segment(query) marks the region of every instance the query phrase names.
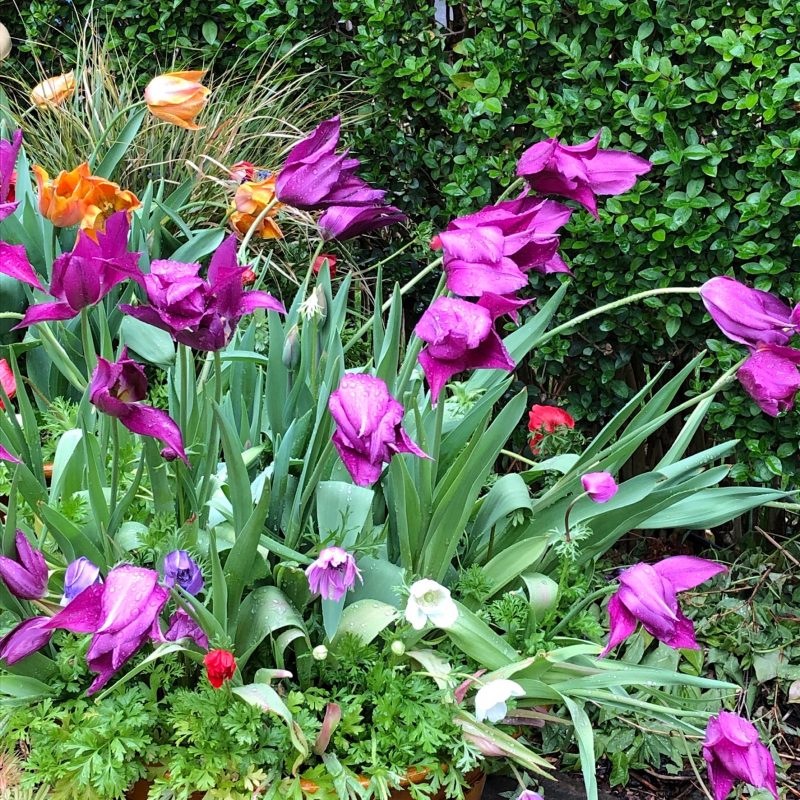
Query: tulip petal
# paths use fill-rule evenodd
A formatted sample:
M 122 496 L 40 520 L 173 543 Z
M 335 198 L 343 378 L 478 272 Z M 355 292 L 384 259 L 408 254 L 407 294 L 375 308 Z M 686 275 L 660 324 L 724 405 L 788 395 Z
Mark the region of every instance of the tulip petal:
M 0 240 L 0 274 L 4 274 L 28 284 L 42 292 L 46 292 L 28 259 L 23 245 L 12 245 Z
M 96 631 L 100 624 L 102 617 L 101 603 L 103 596 L 104 588 L 102 584 L 93 584 L 81 592 L 50 620 L 49 624 L 51 629 L 64 629 L 76 633 L 92 633 Z
M 74 310 L 68 303 L 44 303 L 31 306 L 28 308 L 22 321 L 15 326 L 14 329 L 26 327 L 35 324 L 50 321 L 61 321 L 73 318 L 77 316 L 79 312 Z
M 718 574 L 727 571 L 727 567 L 717 562 L 692 556 L 676 556 L 666 558 L 652 566 L 657 574 L 669 581 L 677 592 L 685 591 L 696 587 Z
M 27 657 L 48 643 L 52 635 L 52 630 L 47 626 L 51 619 L 41 616 L 25 619 L 0 639 L 0 661 L 4 661 L 9 666 Z
M 123 425 L 134 433 L 155 438 L 165 443 L 169 449 L 175 453 L 188 465 L 188 459 L 185 453 L 181 431 L 177 424 L 165 411 L 142 404 L 135 403 L 129 405 L 120 419 Z
M 636 618 L 632 615 L 621 601 L 618 594 L 613 594 L 609 600 L 607 608 L 609 616 L 610 624 L 609 640 L 606 646 L 599 655 L 600 658 L 605 657 L 608 653 L 635 632 L 637 624 Z
M 241 298 L 240 307 L 240 314 L 247 314 L 251 313 L 258 308 L 262 308 L 284 314 L 286 313 L 285 305 L 267 292 L 256 290 L 244 292 Z
M 647 160 L 628 152 L 612 150 L 598 150 L 594 157 L 585 162 L 591 188 L 597 195 L 616 195 L 624 193 L 634 186 L 639 176 L 648 173 L 652 168 L 652 164 Z

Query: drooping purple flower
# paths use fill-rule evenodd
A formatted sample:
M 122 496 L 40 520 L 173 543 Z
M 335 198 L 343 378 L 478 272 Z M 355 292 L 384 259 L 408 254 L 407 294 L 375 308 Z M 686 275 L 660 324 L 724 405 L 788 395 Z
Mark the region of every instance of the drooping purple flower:
M 40 599 L 46 594 L 48 581 L 48 569 L 43 553 L 32 546 L 24 532 L 16 530 L 15 541 L 17 560 L 0 555 L 0 577 L 8 589 L 16 598 L 33 600 Z
M 87 655 L 88 666 L 97 676 L 87 691 L 88 696 L 102 688 L 114 674 L 149 639 L 160 639 L 159 616 L 169 596 L 169 590 L 158 584 L 158 572 L 126 564 L 116 567 L 110 571 L 104 584 L 94 584 L 88 587 L 49 621 L 50 629 L 63 629 L 78 633 L 92 633 L 93 637 Z
M 166 331 L 178 342 L 199 350 L 216 351 L 225 347 L 231 339 L 241 317 L 259 308 L 285 313 L 284 305 L 265 291 L 243 291 L 242 274 L 249 268 L 238 265 L 236 253 L 237 239 L 231 234 L 214 253 L 209 266 L 207 281 L 199 276 L 201 265 L 162 260 L 152 261 L 150 274 L 144 276 L 144 284 L 149 305 L 136 306 L 120 305 L 122 311 L 144 322 Z
M 0 444 L 0 461 L 3 461 L 11 463 L 22 463 L 20 460 L 8 451 Z
M 23 134 L 22 130 L 18 129 L 13 134 L 11 140 L 0 140 L 0 221 L 9 216 L 16 210 L 19 203 L 8 199 L 11 194 L 11 189 L 14 183 L 14 171 L 19 150 L 21 146 Z
M 383 204 L 385 192 L 370 187 L 354 174 L 360 163 L 358 159 L 348 157 L 348 151 L 336 154 L 340 133 L 340 119 L 338 115 L 323 122 L 308 136 L 292 148 L 276 178 L 275 195 L 279 201 L 299 209 L 312 210 L 338 206 L 370 206 Z
M 775 417 L 781 412 L 792 408 L 795 396 L 800 388 L 800 373 L 797 368 L 800 363 L 800 350 L 782 346 L 767 344 L 758 347 L 739 369 L 737 375 L 739 381 L 763 411 L 771 416 Z
M 653 636 L 671 648 L 699 649 L 694 633 L 693 623 L 682 612 L 677 601 L 677 593 L 693 588 L 722 572 L 728 571 L 725 566 L 708 560 L 690 556 L 673 556 L 652 565 L 641 563 L 624 570 L 619 577 L 620 589 L 609 599 L 610 633 L 608 644 L 599 656 L 604 656 L 633 633 L 638 621 Z
M 619 488 L 613 476 L 607 472 L 594 472 L 584 474 L 581 478 L 582 485 L 591 500 L 598 503 L 604 503 L 610 500 L 617 492 Z
M 87 558 L 82 556 L 70 563 L 66 570 L 64 580 L 64 593 L 60 605 L 65 606 L 86 588 L 97 583 L 102 583 L 99 568 Z
M 155 438 L 163 442 L 168 455 L 176 455 L 188 464 L 184 449 L 182 435 L 178 426 L 165 411 L 140 403 L 147 395 L 147 380 L 142 366 L 128 357 L 126 347 L 117 361 L 112 363 L 100 357 L 90 383 L 90 402 L 107 414 L 120 420 L 123 425 L 134 433 Z
M 531 188 L 543 194 L 557 194 L 576 201 L 585 207 L 597 218 L 597 195 L 619 195 L 631 189 L 639 176 L 647 173 L 653 167 L 649 161 L 626 151 L 604 150 L 598 148 L 601 130 L 590 140 L 574 146 L 563 145 L 555 138 L 536 143 L 522 154 L 517 165 L 517 175 L 526 179 Z
M 29 306 L 22 321 L 15 327 L 19 328 L 40 322 L 70 319 L 78 315 L 83 308 L 96 304 L 115 286 L 128 278 L 141 283 L 143 277 L 137 266 L 140 254 L 127 251 L 129 224 L 126 212 L 116 212 L 107 220 L 104 232 L 95 232 L 96 240 L 85 231 L 79 231 L 77 241 L 72 251 L 58 256 L 53 264 L 50 288 L 45 290 L 27 259 L 24 249 L 19 246 L 7 246 L 0 250 L 0 272 L 23 281 L 37 289 L 48 293 L 58 301 Z
M 736 782 L 741 781 L 768 791 L 778 800 L 775 763 L 767 747 L 760 742 L 758 732 L 752 723 L 735 713 L 722 710 L 717 717 L 711 717 L 708 722 L 703 749 L 703 756 L 707 763 L 709 779 L 715 800 L 725 800 Z
M 794 333 L 800 332 L 800 304 L 793 310 L 781 300 L 769 293 L 749 287 L 728 276 L 717 276 L 705 282 L 700 290 L 700 296 L 709 314 L 725 336 L 732 340 L 746 345 L 752 348 L 762 344 L 786 345 Z
M 348 590 L 352 589 L 357 578 L 363 581 L 353 556 L 341 547 L 331 546 L 322 549 L 317 559 L 305 569 L 311 591 L 319 594 L 325 599 L 337 601 L 344 597 Z
M 22 621 L 0 639 L 0 660 L 5 662 L 9 666 L 32 654 L 48 643 L 52 635 L 52 630 L 49 626 L 50 617 L 36 616 Z
M 366 486 L 378 480 L 384 463 L 388 463 L 396 453 L 409 453 L 421 457 L 428 457 L 410 438 L 402 426 L 404 411 L 402 404 L 390 395 L 385 382 L 379 378 L 363 374 L 348 374 L 343 376 L 337 390 L 330 395 L 328 406 L 331 414 L 337 424 L 337 429 L 333 436 L 333 442 L 345 466 L 356 484 Z
M 207 635 L 194 619 L 184 609 L 179 608 L 172 615 L 169 620 L 169 627 L 164 636 L 166 641 L 178 641 L 185 638 L 191 639 L 200 648 L 207 650 L 209 645 L 209 641 Z
M 318 222 L 321 235 L 324 241 L 335 240 L 343 241 L 400 222 L 406 221 L 407 217 L 398 208 L 388 205 L 369 205 L 367 206 L 331 206 L 323 213 Z
M 185 550 L 175 550 L 166 555 L 163 565 L 164 584 L 170 588 L 177 584 L 190 594 L 195 595 L 202 591 L 204 584 L 203 575 L 198 565 Z
M 572 212 L 569 208 L 553 201 L 527 197 L 487 206 L 476 213 L 450 221 L 447 230 L 432 239 L 431 245 L 434 249 L 443 248 L 447 288 L 456 294 L 469 297 L 480 296 L 487 292 L 503 295 L 510 294 L 527 285 L 527 272 L 533 270 L 545 273 L 570 271 L 557 251 L 559 243 L 558 228 L 567 222 Z
M 418 358 L 430 386 L 432 402 L 435 406 L 442 388 L 453 375 L 468 369 L 498 369 L 512 371 L 515 365 L 494 327 L 494 319 L 504 312 L 494 297 L 485 308 L 483 297 L 477 304 L 451 297 L 438 297 L 421 317 L 415 329 L 415 334 L 428 345 L 420 353 Z

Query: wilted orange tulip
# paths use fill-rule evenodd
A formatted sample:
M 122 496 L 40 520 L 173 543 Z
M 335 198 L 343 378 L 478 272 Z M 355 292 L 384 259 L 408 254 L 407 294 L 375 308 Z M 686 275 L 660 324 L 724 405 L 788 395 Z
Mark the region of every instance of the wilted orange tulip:
M 168 73 L 153 78 L 146 87 L 144 95 L 146 104 L 151 113 L 159 119 L 189 130 L 198 130 L 203 127 L 196 124 L 195 119 L 205 106 L 210 90 L 199 83 L 206 71 L 184 71 Z
M 75 90 L 75 80 L 74 71 L 44 80 L 31 90 L 31 101 L 38 107 L 54 107 L 58 106 L 71 97 Z
M 282 231 L 274 220 L 274 216 L 283 204 L 275 201 L 275 175 L 258 182 L 246 181 L 238 186 L 234 199 L 234 210 L 230 218 L 231 224 L 238 233 L 245 234 L 251 228 L 264 209 L 271 205 L 270 210 L 259 223 L 254 233 L 263 239 L 278 238 L 283 238 Z
M 83 163 L 71 171 L 62 171 L 52 180 L 42 167 L 35 165 L 33 169 L 39 187 L 39 207 L 41 214 L 58 227 L 67 227 L 78 224 L 90 233 L 96 230 L 104 230 L 106 219 L 116 211 L 125 210 L 130 211 L 142 205 L 132 192 L 120 189 L 119 185 L 108 180 L 91 174 L 87 163 Z

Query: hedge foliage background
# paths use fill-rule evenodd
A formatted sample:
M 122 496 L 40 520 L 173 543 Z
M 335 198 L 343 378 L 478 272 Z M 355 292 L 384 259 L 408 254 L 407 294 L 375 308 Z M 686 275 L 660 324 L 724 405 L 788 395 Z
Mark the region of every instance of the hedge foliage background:
M 322 66 L 342 88 L 355 79 L 371 118 L 351 132 L 353 147 L 376 182 L 393 190 L 412 217 L 442 225 L 453 215 L 489 202 L 513 176 L 516 157 L 537 138 L 562 135 L 577 142 L 605 126 L 604 146 L 623 146 L 649 157 L 657 167 L 627 197 L 606 201 L 600 225 L 584 212 L 576 215 L 562 248 L 575 270 L 575 289 L 561 316 L 640 290 L 669 285 L 697 285 L 713 274 L 728 273 L 789 299 L 800 299 L 800 275 L 796 268 L 800 210 L 800 1 L 792 0 L 563 0 L 474 0 L 452 5 L 446 27 L 435 20 L 434 0 L 125 0 L 107 1 L 102 8 L 116 17 L 106 33 L 121 53 L 163 63 L 206 61 L 222 68 L 238 59 L 254 62 L 276 46 L 285 51 L 314 32 L 320 35 L 291 56 L 298 70 Z M 532 396 L 566 404 L 576 416 L 594 422 L 624 400 L 649 370 L 669 359 L 681 364 L 714 332 L 698 301 L 682 299 L 627 307 L 556 343 L 531 364 Z M 714 409 L 707 440 L 742 436 L 743 448 L 734 476 L 796 485 L 800 466 L 796 453 L 800 425 L 797 413 L 774 421 L 762 415 L 737 386 Z M 41 58 L 70 60 L 69 36 L 77 34 L 70 8 L 60 0 L 32 0 L 11 30 L 56 48 L 38 51 Z M 697 381 L 707 381 L 731 363 L 738 349 L 712 339 L 707 371 Z M 86 14 L 91 4 L 75 0 L 74 8 Z

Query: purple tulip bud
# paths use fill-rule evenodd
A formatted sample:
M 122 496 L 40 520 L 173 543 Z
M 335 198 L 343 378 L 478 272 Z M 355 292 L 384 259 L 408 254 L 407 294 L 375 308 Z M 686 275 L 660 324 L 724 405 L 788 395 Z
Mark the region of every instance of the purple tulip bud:
M 9 452 L 0 444 L 0 461 L 3 461 L 11 463 L 22 463 L 19 459 L 14 456 Z
M 174 453 L 188 464 L 179 427 L 165 411 L 141 403 L 147 392 L 147 380 L 142 366 L 127 357 L 126 347 L 117 361 L 112 363 L 100 357 L 90 383 L 90 402 L 106 414 L 116 418 L 128 429 L 140 435 L 153 437 L 165 443 L 170 453 Z
M 13 213 L 18 206 L 18 202 L 8 200 L 14 180 L 14 171 L 23 136 L 23 130 L 19 129 L 14 132 L 11 140 L 0 140 L 0 220 L 4 219 Z
M 0 639 L 0 661 L 4 661 L 9 666 L 32 654 L 48 643 L 52 635 L 52 631 L 49 627 L 50 617 L 37 616 L 25 620 L 20 623 Z
M 604 503 L 610 500 L 617 492 L 619 488 L 613 476 L 607 472 L 595 472 L 584 474 L 581 478 L 581 482 L 585 491 L 588 495 L 590 499 L 597 503 Z
M 97 583 L 102 583 L 99 568 L 85 557 L 80 557 L 68 565 L 64 579 L 64 593 L 60 605 L 65 606 L 86 588 Z
M 194 619 L 183 609 L 180 608 L 169 618 L 169 627 L 164 637 L 166 641 L 179 641 L 185 638 L 191 639 L 200 649 L 208 650 L 209 642 L 207 635 Z
M 767 747 L 759 741 L 759 735 L 754 725 L 737 714 L 722 710 L 717 717 L 711 717 L 708 723 L 703 749 L 703 756 L 707 763 L 709 779 L 715 800 L 725 800 L 736 782 L 741 781 L 758 788 L 766 789 L 778 800 L 775 763 Z
M 428 457 L 408 436 L 402 425 L 404 410 L 402 405 L 390 395 L 385 382 L 379 378 L 363 374 L 348 373 L 343 376 L 337 390 L 330 395 L 328 408 L 337 425 L 337 429 L 333 435 L 333 442 L 346 468 L 357 485 L 366 486 L 378 480 L 384 463 L 389 463 L 396 453 L 409 453 L 421 457 Z
M 793 407 L 795 395 L 800 389 L 800 373 L 797 368 L 800 363 L 800 351 L 789 347 L 767 344 L 758 347 L 739 369 L 737 375 L 739 381 L 763 411 L 773 417 Z
M 324 241 L 336 240 L 342 241 L 383 228 L 392 224 L 406 221 L 407 217 L 396 207 L 388 205 L 371 205 L 367 206 L 331 206 L 323 213 L 318 222 L 321 235 Z
M 708 280 L 700 289 L 701 298 L 709 314 L 725 336 L 732 340 L 754 348 L 761 344 L 787 345 L 794 332 L 800 332 L 800 305 L 793 310 L 779 299 L 766 292 L 754 289 L 727 276 L 719 276 Z
M 170 588 L 177 584 L 190 594 L 195 595 L 202 591 L 204 584 L 202 573 L 198 565 L 185 550 L 178 550 L 170 552 L 165 558 L 163 565 L 164 584 Z
M 436 404 L 441 390 L 453 375 L 468 369 L 498 369 L 512 371 L 515 365 L 494 327 L 495 314 L 483 305 L 483 297 L 478 304 L 452 297 L 438 297 L 422 316 L 415 329 L 416 335 L 429 345 L 419 354 L 419 360 L 431 389 L 432 405 Z
M 139 306 L 121 305 L 120 309 L 126 314 L 166 331 L 178 342 L 199 350 L 218 351 L 229 343 L 241 318 L 259 308 L 285 313 L 284 305 L 265 291 L 243 291 L 241 277 L 248 268 L 238 265 L 236 237 L 232 235 L 214 252 L 209 267 L 207 280 L 199 277 L 200 265 L 164 260 L 153 260 L 149 274 L 143 278 L 148 304 Z
M 48 569 L 42 552 L 32 547 L 26 535 L 21 531 L 17 529 L 15 539 L 17 560 L 0 555 L 0 577 L 13 595 L 21 599 L 33 600 L 42 598 L 47 591 L 48 577 Z
M 608 644 L 599 656 L 604 656 L 633 633 L 638 622 L 653 636 L 671 648 L 700 649 L 695 639 L 693 623 L 681 612 L 676 593 L 696 587 L 719 573 L 727 571 L 725 566 L 711 561 L 690 556 L 674 556 L 652 565 L 641 563 L 624 570 L 619 576 L 620 590 L 609 599 L 610 633 Z
M 629 152 L 598 149 L 601 131 L 590 140 L 574 146 L 564 145 L 554 138 L 539 142 L 526 150 L 519 159 L 516 174 L 526 179 L 531 188 L 542 194 L 558 194 L 582 204 L 597 218 L 597 195 L 619 195 L 631 189 L 639 176 L 648 173 L 653 166 L 650 162 Z
M 310 588 L 313 593 L 318 593 L 325 599 L 338 601 L 354 586 L 357 578 L 363 581 L 353 556 L 341 547 L 331 546 L 322 549 L 319 556 L 306 570 Z

